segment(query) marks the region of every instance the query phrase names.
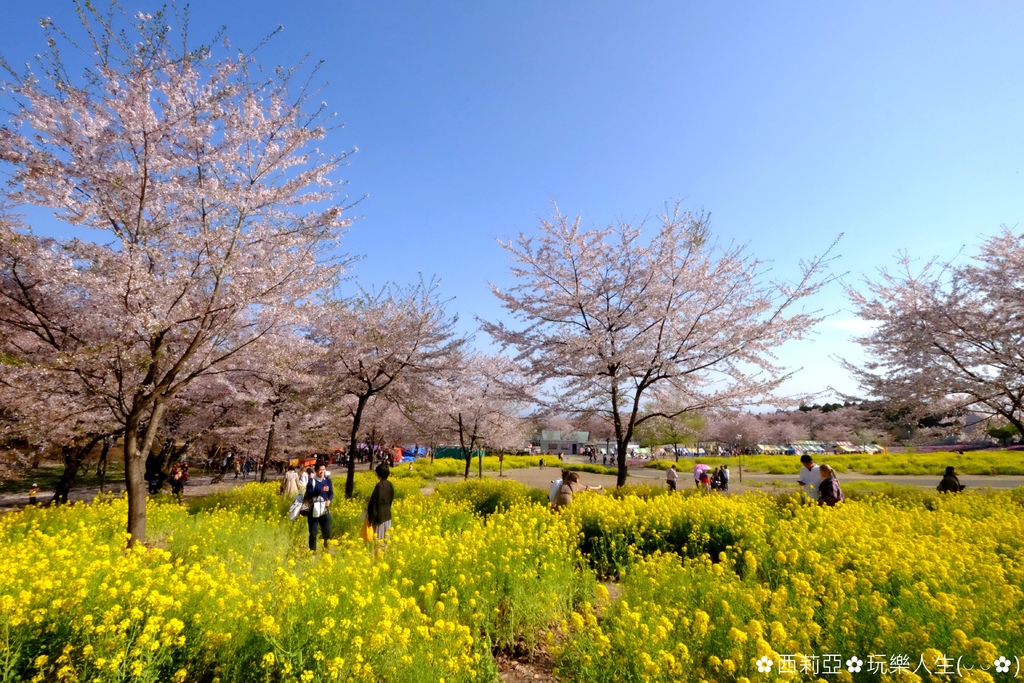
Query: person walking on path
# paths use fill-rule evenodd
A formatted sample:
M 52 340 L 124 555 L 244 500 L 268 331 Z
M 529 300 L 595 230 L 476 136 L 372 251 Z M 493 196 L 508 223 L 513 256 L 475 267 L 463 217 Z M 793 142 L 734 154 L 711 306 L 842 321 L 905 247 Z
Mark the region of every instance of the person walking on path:
M 814 462 L 812 456 L 808 454 L 803 454 L 800 459 L 802 465 L 799 473 L 798 480 L 802 491 L 808 495 L 813 500 L 818 500 L 819 496 L 819 488 L 822 478 L 820 469 Z
M 829 465 L 821 465 L 819 469 L 821 479 L 819 487 L 818 506 L 824 505 L 833 506 L 837 503 L 842 502 L 846 499 L 843 494 L 834 470 Z
M 175 466 L 172 470 L 172 472 L 170 480 L 172 493 L 176 498 L 179 504 L 182 500 L 183 489 L 185 485 L 187 475 L 183 467 Z
M 937 491 L 942 492 L 949 492 L 958 493 L 964 490 L 966 486 L 959 483 L 958 474 L 954 466 L 947 466 L 942 479 L 937 487 Z
M 391 506 L 394 498 L 394 487 L 388 480 L 391 471 L 386 463 L 381 463 L 375 469 L 378 480 L 367 503 L 366 518 L 369 525 L 374 531 L 377 539 L 383 540 L 391 526 L 392 516 Z
M 331 525 L 330 506 L 333 499 L 334 492 L 332 480 L 326 473 L 326 466 L 321 462 L 316 468 L 314 476 L 310 478 L 306 486 L 305 497 L 311 504 L 308 520 L 309 538 L 309 550 L 316 551 L 316 539 L 318 528 L 322 536 L 325 550 L 331 537 Z
M 281 493 L 287 498 L 294 498 L 299 494 L 300 490 L 299 477 L 295 470 L 294 466 L 289 466 L 285 474 L 281 484 Z
M 678 473 L 675 465 L 672 465 L 666 472 L 667 485 L 670 491 L 677 491 L 677 483 Z
M 299 483 L 300 489 L 305 489 L 306 486 L 311 478 L 313 477 L 314 473 L 312 468 L 307 467 L 299 478 Z

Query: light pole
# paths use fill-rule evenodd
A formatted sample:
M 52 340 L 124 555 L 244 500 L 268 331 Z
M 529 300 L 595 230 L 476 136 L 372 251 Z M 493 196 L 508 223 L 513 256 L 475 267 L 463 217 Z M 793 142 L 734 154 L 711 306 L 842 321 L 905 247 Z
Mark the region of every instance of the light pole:
M 739 480 L 742 484 L 743 479 L 742 460 L 742 451 L 740 448 L 740 441 L 742 437 L 742 434 L 737 434 L 736 437 L 737 447 L 739 462 Z

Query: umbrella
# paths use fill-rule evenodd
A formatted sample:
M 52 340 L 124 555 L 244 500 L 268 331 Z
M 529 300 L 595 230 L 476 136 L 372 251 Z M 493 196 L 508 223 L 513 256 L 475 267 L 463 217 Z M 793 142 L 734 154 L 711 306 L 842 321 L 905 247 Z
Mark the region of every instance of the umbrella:
M 701 471 L 711 470 L 711 466 L 701 463 L 699 463 L 694 466 L 694 477 L 698 476 Z

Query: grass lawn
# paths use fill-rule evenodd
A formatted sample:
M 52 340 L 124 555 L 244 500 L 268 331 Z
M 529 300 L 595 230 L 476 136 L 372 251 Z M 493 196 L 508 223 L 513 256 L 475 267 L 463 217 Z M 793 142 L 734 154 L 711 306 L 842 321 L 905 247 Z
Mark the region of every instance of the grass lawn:
M 24 479 L 0 481 L 0 494 L 25 492 L 26 494 L 33 484 L 37 484 L 43 492 L 53 492 L 64 470 L 64 465 L 56 463 L 42 463 L 36 470 L 28 472 Z M 81 469 L 75 483 L 74 488 L 95 487 L 100 486 L 100 480 L 96 473 L 96 463 L 90 463 Z M 105 482 L 106 487 L 124 487 L 124 468 L 122 462 L 109 462 Z

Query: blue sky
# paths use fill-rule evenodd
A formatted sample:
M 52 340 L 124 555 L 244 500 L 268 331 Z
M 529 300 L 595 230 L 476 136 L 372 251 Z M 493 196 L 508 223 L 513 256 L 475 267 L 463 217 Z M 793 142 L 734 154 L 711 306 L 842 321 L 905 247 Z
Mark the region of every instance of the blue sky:
M 1024 193 L 1024 82 L 1024 4 L 1007 2 L 661 2 L 371 3 L 304 1 L 291 2 L 207 0 L 192 7 L 192 36 L 205 40 L 224 24 L 234 45 L 250 47 L 281 23 L 286 30 L 261 53 L 263 64 L 295 64 L 306 54 L 325 61 L 323 98 L 346 124 L 329 139 L 337 149 L 360 148 L 345 173 L 352 197 L 368 193 L 346 242 L 350 251 L 366 255 L 354 272 L 369 282 L 412 281 L 418 272 L 440 276 L 468 330 L 474 315 L 499 315 L 486 282 L 507 283 L 505 255 L 493 240 L 531 230 L 556 200 L 562 210 L 599 225 L 654 216 L 667 200 L 710 211 L 720 240 L 740 242 L 782 274 L 795 271 L 798 260 L 820 253 L 843 231 L 836 268 L 853 284 L 907 247 L 914 255 L 952 257 L 965 244 L 968 252 L 1002 225 L 1020 226 Z M 811 342 L 788 345 L 780 355 L 799 371 L 789 391 L 856 390 L 830 356 L 857 357 L 842 288 L 835 285 L 813 303 L 836 314 Z M 75 25 L 70 0 L 7 3 L 0 29 L 0 51 L 15 64 L 44 49 L 38 17 L 48 16 L 61 25 Z M 129 11 L 154 11 L 158 5 L 128 2 Z

